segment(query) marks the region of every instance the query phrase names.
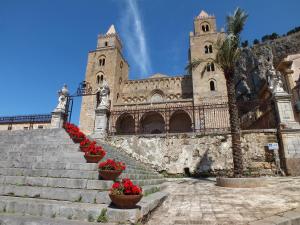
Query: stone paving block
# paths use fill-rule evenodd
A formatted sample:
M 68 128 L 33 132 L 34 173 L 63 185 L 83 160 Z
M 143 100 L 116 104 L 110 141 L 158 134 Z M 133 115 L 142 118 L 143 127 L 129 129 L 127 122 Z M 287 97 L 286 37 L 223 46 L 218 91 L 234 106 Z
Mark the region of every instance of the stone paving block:
M 261 221 L 270 222 L 274 223 L 272 224 L 281 225 L 291 225 L 290 220 L 287 218 L 279 216 L 273 216 L 266 218 Z
M 107 214 L 106 212 L 107 217 L 110 222 L 115 222 L 128 223 L 128 222 L 132 223 L 136 223 L 141 217 L 141 213 L 139 209 L 138 208 L 134 209 L 129 209 L 125 210 L 114 208 L 109 207 L 108 209 L 107 207 Z
M 283 213 L 282 217 L 283 216 L 285 218 L 290 220 L 291 221 L 291 225 L 296 225 L 300 224 L 300 213 L 296 211 L 291 211 Z

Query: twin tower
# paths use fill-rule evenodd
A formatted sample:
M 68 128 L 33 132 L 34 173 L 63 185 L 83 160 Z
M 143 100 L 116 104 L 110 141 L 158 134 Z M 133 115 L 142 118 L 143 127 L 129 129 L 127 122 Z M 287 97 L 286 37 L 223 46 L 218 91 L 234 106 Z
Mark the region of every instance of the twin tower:
M 106 132 L 112 134 L 164 133 L 171 132 L 189 132 L 201 129 L 201 122 L 195 111 L 195 106 L 206 104 L 215 104 L 226 101 L 226 82 L 223 74 L 217 66 L 212 63 L 204 63 L 194 70 L 185 75 L 179 76 L 170 76 L 158 73 L 150 76 L 146 79 L 134 80 L 130 80 L 128 76 L 129 72 L 129 65 L 122 53 L 123 49 L 122 42 L 113 24 L 106 33 L 98 36 L 97 48 L 88 54 L 88 61 L 86 69 L 85 81 L 89 83 L 93 90 L 97 91 L 103 83 L 107 83 L 110 90 L 109 96 L 110 104 L 107 114 L 107 121 Z M 194 31 L 189 34 L 190 39 L 189 60 L 198 59 L 213 59 L 215 55 L 214 43 L 220 38 L 224 38 L 225 33 L 217 31 L 216 22 L 216 18 L 212 15 L 207 14 L 205 11 L 202 11 L 194 20 Z M 83 97 L 80 116 L 80 126 L 83 131 L 89 134 L 94 133 L 96 116 L 95 110 L 100 103 L 99 96 L 96 92 L 95 95 Z

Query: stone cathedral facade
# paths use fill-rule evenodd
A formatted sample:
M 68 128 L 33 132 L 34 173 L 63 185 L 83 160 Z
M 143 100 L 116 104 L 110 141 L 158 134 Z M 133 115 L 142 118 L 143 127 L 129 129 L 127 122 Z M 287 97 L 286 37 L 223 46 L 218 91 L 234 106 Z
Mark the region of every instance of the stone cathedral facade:
M 97 91 L 104 82 L 109 86 L 109 103 L 108 111 L 105 113 L 107 117 L 107 132 L 114 134 L 136 134 L 140 133 L 147 134 L 189 132 L 194 132 L 215 129 L 227 129 L 229 125 L 226 92 L 226 84 L 224 76 L 222 72 L 217 66 L 212 63 L 208 63 L 204 64 L 184 75 L 169 76 L 164 74 L 157 73 L 150 76 L 146 79 L 134 80 L 130 80 L 128 76 L 129 72 L 129 65 L 122 53 L 123 49 L 122 42 L 113 25 L 112 25 L 106 33 L 98 36 L 97 48 L 89 52 L 85 78 L 85 80 L 95 91 L 95 95 L 83 96 L 80 117 L 80 127 L 86 134 L 92 134 L 95 129 L 96 114 L 95 110 L 101 101 Z M 190 32 L 189 61 L 197 58 L 206 59 L 214 58 L 215 54 L 214 43 L 220 38 L 225 36 L 224 32 L 218 32 L 216 25 L 216 18 L 203 11 L 194 19 L 194 31 Z

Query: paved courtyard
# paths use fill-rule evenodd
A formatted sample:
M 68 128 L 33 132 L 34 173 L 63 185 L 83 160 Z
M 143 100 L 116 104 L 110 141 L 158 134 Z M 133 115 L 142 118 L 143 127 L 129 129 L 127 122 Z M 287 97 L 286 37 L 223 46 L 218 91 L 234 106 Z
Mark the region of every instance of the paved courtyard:
M 242 189 L 224 188 L 215 186 L 215 181 L 212 179 L 185 179 L 169 182 L 166 191 L 170 194 L 160 207 L 155 210 L 146 225 L 169 225 L 204 224 L 225 225 L 229 224 L 234 225 L 247 224 L 251 221 L 254 221 L 280 213 L 288 211 L 300 206 L 300 177 L 288 178 L 270 178 L 270 185 L 267 187 L 254 188 L 252 189 L 248 188 Z

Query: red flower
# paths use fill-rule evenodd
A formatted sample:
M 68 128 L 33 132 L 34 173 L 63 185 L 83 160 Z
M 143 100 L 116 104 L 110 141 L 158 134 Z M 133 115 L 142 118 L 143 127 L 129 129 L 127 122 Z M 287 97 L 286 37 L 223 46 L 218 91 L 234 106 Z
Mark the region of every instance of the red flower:
M 124 163 L 122 162 L 115 161 L 111 159 L 107 159 L 105 162 L 101 162 L 99 165 L 99 169 L 104 170 L 115 170 L 122 171 L 126 169 L 126 167 Z
M 97 147 L 96 142 L 92 142 L 88 147 L 86 153 L 84 154 L 97 155 L 101 155 L 103 158 L 106 154 L 106 153 L 104 149 L 100 146 L 98 146 Z
M 119 182 L 115 182 L 112 186 L 111 190 L 110 190 L 112 194 L 119 195 L 138 195 L 142 193 L 142 189 L 138 186 L 133 184 L 131 180 L 127 178 L 126 178 Z
M 119 182 L 115 182 L 112 186 L 112 188 L 117 189 L 120 187 L 120 183 Z

